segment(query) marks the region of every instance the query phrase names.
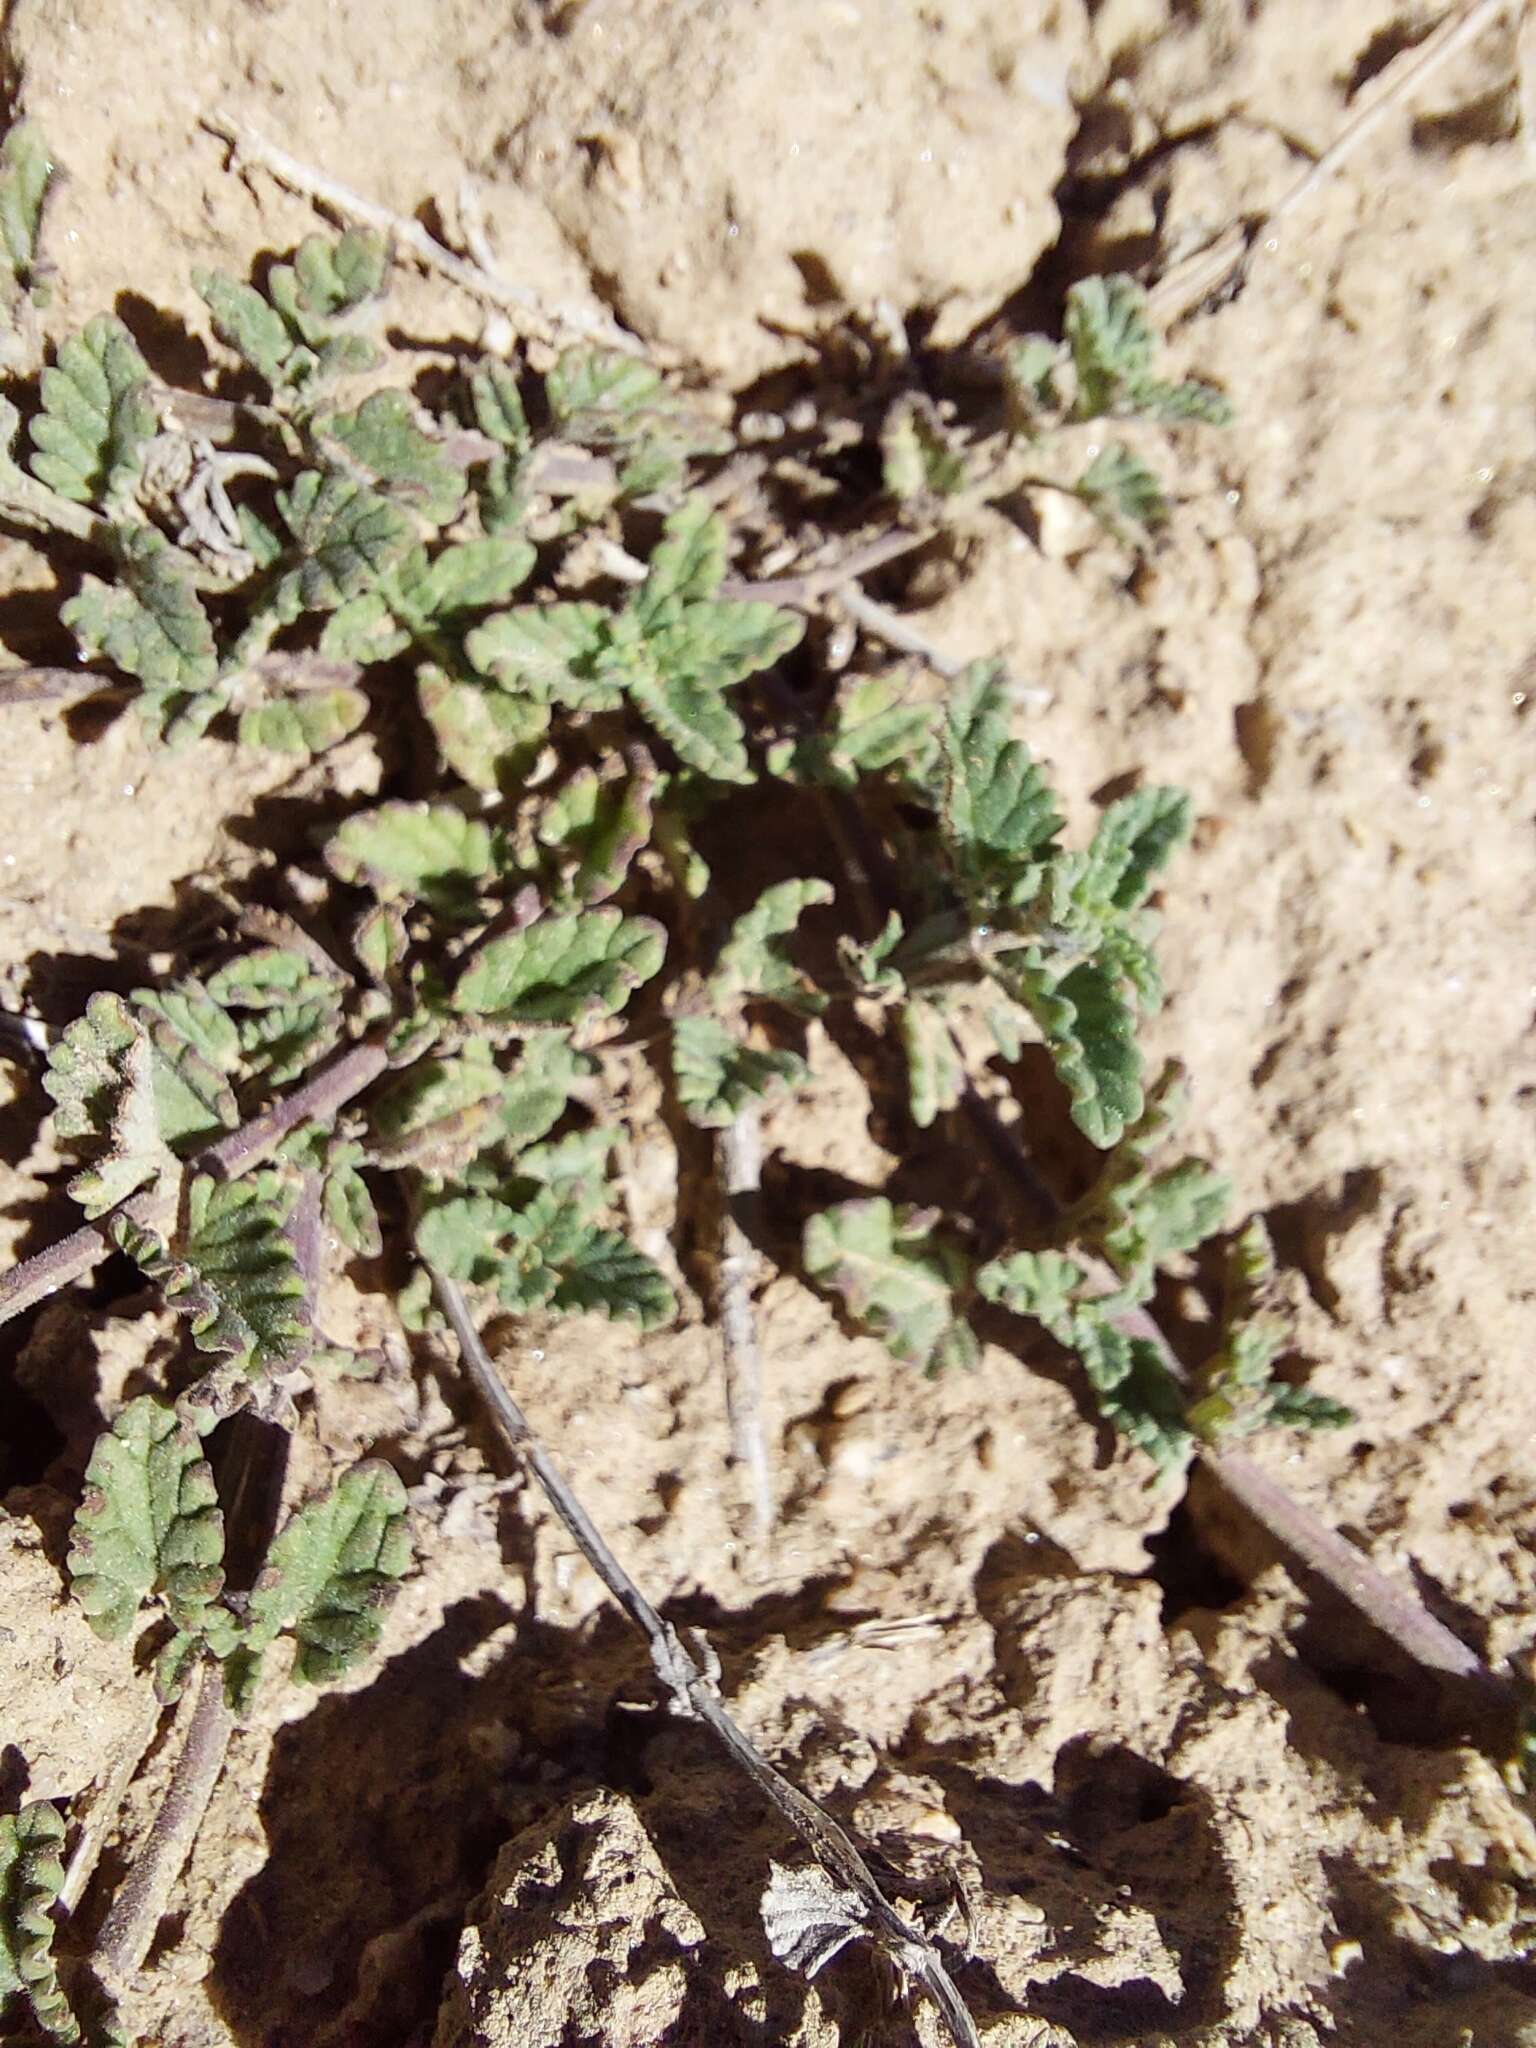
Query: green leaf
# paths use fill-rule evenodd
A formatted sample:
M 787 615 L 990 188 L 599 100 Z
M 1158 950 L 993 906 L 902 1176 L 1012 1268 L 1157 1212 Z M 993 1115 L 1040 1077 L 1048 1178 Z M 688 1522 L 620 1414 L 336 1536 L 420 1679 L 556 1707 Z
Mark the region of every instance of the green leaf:
M 124 1079 L 122 1060 L 140 1034 L 129 1008 L 118 996 L 103 991 L 91 997 L 84 1015 L 71 1024 L 49 1050 L 42 1078 L 44 1088 L 54 1102 L 54 1130 L 59 1138 L 104 1136 Z
M 1157 476 L 1141 458 L 1122 444 L 1109 444 L 1097 454 L 1076 482 L 1075 492 L 1109 531 L 1119 537 L 1139 542 L 1166 524 L 1168 513 L 1167 501 Z
M 679 759 L 699 772 L 721 783 L 748 784 L 755 779 L 747 755 L 744 726 L 716 689 L 701 684 L 686 675 L 645 670 L 625 679 L 629 696 L 658 734 L 671 745 Z
M 275 1175 L 257 1172 L 229 1183 L 198 1175 L 188 1189 L 186 1234 L 169 1248 L 153 1233 L 117 1223 L 116 1238 L 148 1275 L 162 1285 L 169 1305 L 189 1317 L 194 1343 L 203 1351 L 234 1356 L 253 1373 L 299 1355 L 310 1333 L 304 1283 L 285 1227 L 285 1209 Z
M 577 1084 L 592 1072 L 591 1060 L 576 1052 L 563 1034 L 551 1031 L 538 1033 L 524 1040 L 518 1064 L 505 1080 L 498 1113 L 505 1144 L 513 1153 L 542 1139 L 554 1126 L 564 1112 Z
M 911 397 L 898 401 L 887 416 L 881 434 L 884 489 L 903 504 L 929 495 L 949 496 L 963 489 L 968 479 L 964 451 L 945 430 L 930 403 Z
M 322 1187 L 322 1214 L 346 1248 L 361 1257 L 378 1257 L 382 1251 L 383 1240 L 378 1216 L 369 1187 L 358 1169 L 363 1157 L 362 1146 L 346 1141 L 332 1146 Z
M 194 286 L 209 308 L 215 330 L 267 384 L 275 389 L 287 382 L 295 341 L 280 314 L 252 286 L 237 282 L 220 271 L 193 271 Z
M 463 501 L 466 489 L 465 475 L 451 460 L 440 442 L 418 424 L 415 405 L 403 391 L 387 390 L 374 393 L 351 413 L 329 415 L 317 424 L 320 434 L 339 443 L 350 461 L 365 470 L 384 493 L 416 508 L 432 525 L 446 525 L 453 519 Z
M 471 956 L 453 994 L 453 1007 L 462 1013 L 486 1015 L 511 1024 L 566 1023 L 589 1011 L 610 1015 L 623 1007 L 633 989 L 653 976 L 661 965 L 666 943 L 663 928 L 648 918 L 626 918 L 614 909 L 600 908 L 542 918 L 526 928 L 485 941 Z
M 340 472 L 302 471 L 288 491 L 277 493 L 278 508 L 304 559 L 282 581 L 279 599 L 295 609 L 330 611 L 372 587 L 407 554 L 416 536 L 408 513 Z
M 557 703 L 573 710 L 610 708 L 620 700 L 615 685 L 598 675 L 598 663 L 608 644 L 608 615 L 601 606 L 587 602 L 518 607 L 493 617 L 466 635 L 465 652 L 477 671 L 494 679 L 504 690 L 527 693 L 543 703 Z
M 727 562 L 727 540 L 725 524 L 702 497 L 691 497 L 665 521 L 664 537 L 649 557 L 646 579 L 634 600 L 635 613 L 646 630 L 662 616 L 662 608 L 673 600 L 682 604 L 712 598 L 724 576 Z
M 1148 1177 L 1132 1191 L 1121 1191 L 1114 1202 L 1114 1223 L 1104 1236 L 1105 1249 L 1123 1279 L 1139 1279 L 1149 1289 L 1155 1270 L 1170 1256 L 1196 1248 L 1219 1230 L 1230 1195 L 1229 1183 L 1199 1161 L 1186 1160 Z
M 1188 796 L 1177 788 L 1153 785 L 1118 799 L 1104 811 L 1082 867 L 1076 871 L 1072 889 L 1073 903 L 1079 908 L 1107 908 L 1124 913 L 1138 908 L 1150 893 L 1157 875 L 1189 834 L 1193 814 Z
M 1026 745 L 1008 735 L 999 666 L 980 662 L 967 669 L 953 688 L 941 733 L 945 762 L 942 821 L 951 856 L 963 880 L 984 900 L 1019 905 L 1032 897 L 1062 825 L 1053 795 Z
M 642 625 L 659 678 L 686 683 L 693 689 L 718 693 L 767 668 L 800 643 L 805 629 L 804 617 L 761 601 L 686 601 L 670 597 L 649 617 L 641 608 L 645 595 L 644 588 L 629 615 Z
M 120 1057 L 123 1086 L 113 1106 L 106 1153 L 93 1165 L 70 1180 L 69 1190 L 88 1218 L 95 1219 L 109 1213 L 132 1194 L 168 1173 L 175 1174 L 175 1162 L 163 1136 L 155 1089 L 154 1053 L 147 1035 L 140 1035 Z
M 1140 416 L 1170 423 L 1198 423 L 1219 426 L 1230 424 L 1234 415 L 1231 403 L 1221 391 L 1203 381 L 1191 379 L 1174 384 L 1151 380 L 1138 384 L 1130 395 L 1132 408 Z
M 691 1122 L 703 1128 L 726 1129 L 746 1105 L 769 1098 L 773 1093 L 801 1085 L 808 1075 L 805 1061 L 791 1050 L 759 1050 L 741 1042 L 713 1017 L 687 1016 L 678 1018 L 673 1029 L 672 1060 L 678 1100 Z
M 476 422 L 483 433 L 518 455 L 526 453 L 531 446 L 531 436 L 517 376 L 507 365 L 494 358 L 487 358 L 470 379 L 471 398 Z
M 639 751 L 631 759 L 630 774 L 616 776 L 588 766 L 576 770 L 541 812 L 535 833 L 540 844 L 562 856 L 565 891 L 579 903 L 596 903 L 614 894 L 622 885 L 637 854 L 650 841 L 657 774 L 649 758 Z
M 383 1610 L 412 1561 L 405 1488 L 397 1473 L 381 1460 L 368 1460 L 343 1473 L 333 1489 L 296 1512 L 272 1543 L 265 1566 L 248 1600 L 252 1633 L 259 1645 L 286 1631 L 297 1640 L 294 1675 L 306 1683 L 327 1683 L 353 1668 L 373 1651 L 381 1634 Z
M 1079 1316 L 1073 1341 L 1107 1422 L 1150 1457 L 1165 1474 L 1182 1468 L 1193 1446 L 1193 1436 L 1185 1420 L 1183 1391 L 1169 1369 L 1159 1346 L 1147 1338 L 1128 1336 L 1105 1319 L 1086 1313 Z
M 931 1126 L 939 1114 L 955 1108 L 967 1083 L 964 1067 L 947 1019 L 933 1003 L 918 998 L 903 1005 L 900 1017 L 900 1029 L 907 1062 L 909 1093 L 913 1121 L 920 1129 Z
M 841 1296 L 850 1315 L 884 1342 L 895 1357 L 933 1371 L 950 1364 L 975 1362 L 977 1342 L 957 1303 L 969 1285 L 968 1265 L 962 1254 L 935 1234 L 935 1211 L 893 1207 L 889 1200 L 878 1197 L 848 1202 L 809 1218 L 804 1235 L 804 1262 L 809 1278 Z
M 419 1255 L 427 1264 L 448 1277 L 467 1284 L 501 1286 L 508 1261 L 505 1246 L 513 1235 L 518 1212 L 510 1204 L 488 1194 L 457 1194 L 430 1200 L 421 1210 L 415 1223 L 414 1242 Z M 517 1306 L 534 1306 L 533 1302 L 521 1298 Z M 551 1274 L 546 1295 L 555 1285 Z
M 1062 354 L 1056 345 L 1045 337 L 1035 333 L 1007 348 L 1004 357 L 1004 393 L 1007 412 L 1013 431 L 1033 435 L 1050 416 L 1060 410 L 1060 397 L 1055 381 Z
M 292 265 L 274 265 L 267 284 L 272 300 L 298 335 L 315 347 L 330 338 L 333 321 L 357 310 L 382 292 L 388 268 L 388 247 L 385 237 L 375 229 L 349 228 L 338 237 L 311 235 L 299 245 Z
M 835 892 L 830 884 L 817 878 L 797 878 L 778 883 L 764 890 L 753 907 L 734 922 L 708 986 L 716 1003 L 725 1004 L 738 997 L 775 1001 L 802 1012 L 817 1014 L 827 1001 L 793 963 L 781 942 L 794 933 L 806 909 L 833 902 Z
M 101 655 L 160 693 L 196 693 L 207 689 L 217 679 L 218 663 L 212 627 L 198 597 L 192 560 L 151 526 L 139 525 L 117 531 L 122 580 L 114 586 L 86 575 L 78 595 L 60 608 L 60 617 L 87 656 Z
M 60 1984 L 53 1949 L 54 1928 L 53 1909 L 66 1880 L 62 1854 L 66 1833 L 62 1817 L 50 1802 L 36 1800 L 15 1814 L 0 1817 L 0 2007 L 16 1994 L 26 1997 L 40 2026 L 51 2039 L 68 2044 L 81 2041 L 81 2031 Z
M 1094 1144 L 1107 1149 L 1142 1111 L 1141 1060 L 1135 1037 L 1135 1016 L 1110 977 L 1090 962 L 1082 962 L 1055 985 L 1050 1003 L 1032 1008 L 1043 1029 L 1055 1065 L 1071 1096 L 1073 1119 Z
M 889 964 L 890 957 L 901 944 L 906 932 L 900 914 L 892 909 L 879 936 L 866 943 L 857 943 L 844 934 L 838 941 L 839 957 L 857 992 L 864 997 L 888 1001 L 900 998 L 905 993 L 905 981 L 901 972 Z
M 36 121 L 13 121 L 0 145 L 0 239 L 6 265 L 17 282 L 30 285 L 45 202 L 57 168 Z
M 223 1581 L 224 1525 L 211 1470 L 194 1429 L 171 1407 L 148 1395 L 130 1402 L 96 1443 L 86 1474 L 85 1491 L 72 1527 L 68 1565 L 74 1594 L 96 1634 L 111 1641 L 130 1633 L 146 1600 L 159 1597 L 179 1626 L 196 1631 L 207 1606 L 218 1597 Z
M 672 1288 L 655 1264 L 619 1233 L 592 1228 L 560 1263 L 558 1284 L 551 1298 L 553 1307 L 564 1312 L 597 1312 L 614 1320 L 633 1321 L 646 1331 L 672 1321 L 678 1305 Z
M 1078 382 L 1072 417 L 1081 421 L 1107 413 L 1149 375 L 1155 342 L 1144 313 L 1145 293 L 1129 276 L 1113 275 L 1083 279 L 1068 291 L 1064 330 Z
M 423 573 L 403 585 L 412 612 L 432 621 L 457 622 L 470 613 L 504 603 L 530 576 L 537 558 L 535 547 L 522 539 L 499 535 L 454 544 L 438 552 Z
M 241 745 L 266 747 L 278 752 L 307 756 L 323 752 L 358 729 L 367 717 L 370 702 L 362 690 L 343 688 L 307 692 L 246 711 L 241 716 L 238 732 Z
M 372 1121 L 378 1142 L 378 1161 L 383 1165 L 426 1163 L 446 1154 L 472 1154 L 499 1129 L 497 1113 L 507 1084 L 485 1040 L 471 1040 L 459 1054 L 419 1060 L 399 1075 L 373 1104 Z
M 976 1273 L 976 1289 L 985 1299 L 1002 1305 L 1014 1313 L 1038 1321 L 1060 1341 L 1069 1341 L 1079 1293 L 1087 1278 L 1081 1266 L 1061 1252 L 1046 1250 L 1037 1252 L 1018 1252 L 989 1262 Z
M 847 787 L 862 776 L 897 770 L 903 778 L 920 787 L 928 780 L 938 756 L 937 706 L 910 699 L 908 688 L 895 672 L 882 675 L 855 678 L 839 690 L 833 726 L 825 736 L 828 756 L 836 778 Z
M 30 432 L 35 451 L 29 466 L 40 481 L 70 501 L 100 503 L 129 490 L 141 467 L 143 447 L 157 429 L 148 367 L 128 329 L 113 315 L 102 314 L 59 348 L 55 366 L 44 370 L 41 377 L 42 411 L 31 421 Z
M 411 633 L 399 624 L 384 595 L 375 589 L 345 601 L 330 614 L 321 635 L 317 652 L 325 659 L 356 661 L 365 665 L 390 660 L 411 644 Z
M 350 816 L 325 847 L 325 860 L 338 879 L 368 886 L 382 899 L 418 900 L 457 916 L 471 912 L 478 885 L 493 872 L 491 831 L 482 821 L 470 818 L 452 805 L 396 802 Z
M 622 429 L 667 396 L 660 373 L 640 357 L 594 347 L 580 347 L 565 351 L 544 378 L 545 396 L 556 425 L 568 430 L 582 429 L 574 438 L 590 438 L 593 428 Z
M 451 677 L 433 664 L 423 663 L 417 669 L 417 690 L 422 712 L 434 733 L 445 766 L 473 788 L 488 794 L 509 791 L 521 783 L 531 768 L 550 725 L 549 706 L 472 681 Z

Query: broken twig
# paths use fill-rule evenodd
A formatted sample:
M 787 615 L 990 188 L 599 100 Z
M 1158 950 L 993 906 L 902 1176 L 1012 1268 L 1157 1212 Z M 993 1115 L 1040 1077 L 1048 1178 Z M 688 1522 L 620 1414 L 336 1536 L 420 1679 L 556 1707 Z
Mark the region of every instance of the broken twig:
M 757 1254 L 739 1218 L 740 1207 L 757 1199 L 761 1188 L 762 1142 L 759 1106 L 751 1103 L 718 1135 L 716 1155 L 722 1198 L 721 1242 L 718 1281 L 719 1317 L 725 1368 L 725 1388 L 733 1458 L 746 1478 L 755 1540 L 760 1548 L 766 1546 L 772 1529 L 773 1509 L 771 1479 L 762 1424 L 762 1360 L 751 1294 Z

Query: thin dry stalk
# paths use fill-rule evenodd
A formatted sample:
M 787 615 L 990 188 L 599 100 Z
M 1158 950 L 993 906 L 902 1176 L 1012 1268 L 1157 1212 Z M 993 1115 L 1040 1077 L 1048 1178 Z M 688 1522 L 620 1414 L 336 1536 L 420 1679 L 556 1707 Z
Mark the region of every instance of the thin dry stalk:
M 326 1121 L 382 1073 L 388 1058 L 380 1045 L 368 1041 L 351 1048 L 316 1073 L 310 1080 L 210 1147 L 193 1162 L 195 1170 L 227 1181 L 262 1161 L 298 1126 L 310 1120 Z M 89 1275 L 113 1250 L 108 1234 L 111 1216 L 77 1230 L 0 1275 L 0 1324 L 11 1319 L 62 1288 Z M 153 1191 L 130 1200 L 115 1212 L 146 1228 L 164 1220 L 165 1201 Z
M 136 1858 L 103 1923 L 93 1958 L 101 1977 L 113 1990 L 125 1987 L 141 1968 L 173 1889 L 193 1845 L 223 1765 L 234 1723 L 224 1699 L 222 1666 L 210 1662 L 204 1666 L 188 1720 L 184 1742 L 143 1852 Z
M 837 601 L 863 631 L 899 652 L 916 656 L 947 681 L 959 677 L 970 663 L 944 652 L 900 615 L 870 597 L 854 583 L 837 590 Z M 1022 684 L 1012 677 L 1004 677 L 1004 686 L 1013 702 L 1032 708 L 1048 708 L 1054 700 L 1051 690 Z
M 293 192 L 309 199 L 342 220 L 382 232 L 426 270 L 441 277 L 479 303 L 507 315 L 536 338 L 554 341 L 562 329 L 636 355 L 645 353 L 643 344 L 612 321 L 569 308 L 546 310 L 531 290 L 511 283 L 495 272 L 444 247 L 418 222 L 361 195 L 341 181 L 295 157 L 227 113 L 216 110 L 202 116 L 201 125 L 230 146 L 234 168 L 260 167 Z
M 740 1769 L 785 1818 L 824 1869 L 856 1902 L 863 1932 L 888 1954 L 909 1980 L 921 1984 L 937 2004 L 957 2048 L 981 2048 L 975 2026 L 934 1945 L 900 1915 L 885 1896 L 855 1844 L 844 1829 L 767 1761 L 725 1710 L 714 1683 L 618 1561 L 542 1445 L 490 1358 L 458 1284 L 434 1269 L 432 1277 L 439 1302 L 453 1330 L 467 1376 L 487 1408 L 506 1445 L 525 1463 L 586 1559 L 646 1641 L 656 1679 L 681 1717 L 703 1721 Z
M 773 1524 L 772 1483 L 762 1423 L 762 1359 L 752 1298 L 758 1255 L 740 1220 L 742 1207 L 759 1199 L 761 1185 L 762 1145 L 760 1114 L 756 1105 L 750 1105 L 720 1134 L 715 1152 L 723 1200 L 718 1285 L 719 1319 L 724 1357 L 726 1398 L 733 1459 L 746 1478 L 754 1539 L 761 1550 L 767 1547 Z
M 1290 215 L 1301 209 L 1365 142 L 1391 110 L 1419 91 L 1431 76 L 1517 0 L 1467 0 L 1416 47 L 1402 54 L 1372 82 L 1366 103 L 1345 125 L 1334 141 L 1263 216 L 1228 228 L 1217 240 L 1174 265 L 1148 295 L 1148 311 L 1154 322 L 1165 331 L 1242 279 L 1258 247 L 1271 254 L 1278 247 L 1280 226 Z

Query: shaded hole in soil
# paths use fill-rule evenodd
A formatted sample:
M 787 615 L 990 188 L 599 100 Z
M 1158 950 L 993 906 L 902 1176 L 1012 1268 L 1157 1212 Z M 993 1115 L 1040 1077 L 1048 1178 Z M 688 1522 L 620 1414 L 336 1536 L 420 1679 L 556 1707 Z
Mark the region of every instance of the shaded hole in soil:
M 1150 1560 L 1149 1575 L 1158 1586 L 1162 1597 L 1161 1611 L 1164 1627 L 1170 1627 L 1190 1610 L 1222 1611 L 1237 1604 L 1247 1591 L 1240 1579 L 1224 1568 L 1213 1551 L 1202 1541 L 1196 1520 L 1183 1498 L 1175 1507 L 1164 1531 L 1145 1540 Z

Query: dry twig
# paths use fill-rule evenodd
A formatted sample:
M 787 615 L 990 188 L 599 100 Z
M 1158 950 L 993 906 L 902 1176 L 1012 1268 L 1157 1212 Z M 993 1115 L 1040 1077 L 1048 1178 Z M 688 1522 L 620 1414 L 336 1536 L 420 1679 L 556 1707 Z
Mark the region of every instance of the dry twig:
M 718 1136 L 716 1155 L 723 1200 L 718 1288 L 720 1327 L 724 1355 L 726 1396 L 733 1457 L 746 1478 L 755 1539 L 760 1548 L 767 1546 L 773 1521 L 772 1487 L 762 1423 L 762 1361 L 751 1295 L 757 1253 L 739 1218 L 740 1207 L 760 1196 L 762 1147 L 760 1114 L 756 1105 L 749 1105 Z
M 909 1980 L 921 1984 L 935 2001 L 958 2048 L 981 2048 L 976 2028 L 934 1944 L 896 1912 L 846 1831 L 766 1760 L 728 1714 L 711 1679 L 621 1565 L 551 1459 L 489 1357 L 458 1284 L 436 1270 L 432 1273 L 438 1300 L 454 1332 L 464 1368 L 507 1446 L 524 1462 L 585 1557 L 647 1643 L 655 1676 L 678 1714 L 704 1723 L 737 1765 L 783 1815 L 842 1893 L 862 1932 L 879 1945 Z

